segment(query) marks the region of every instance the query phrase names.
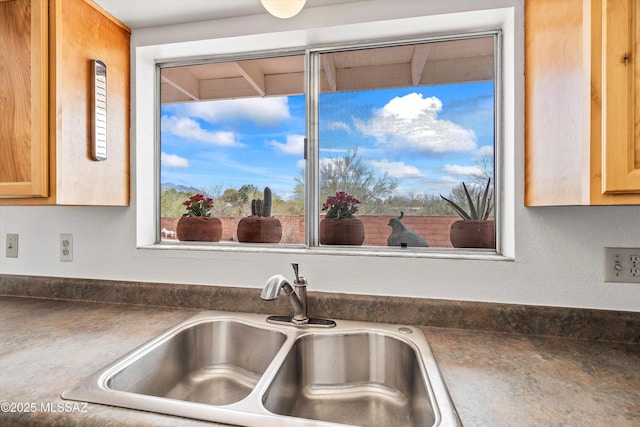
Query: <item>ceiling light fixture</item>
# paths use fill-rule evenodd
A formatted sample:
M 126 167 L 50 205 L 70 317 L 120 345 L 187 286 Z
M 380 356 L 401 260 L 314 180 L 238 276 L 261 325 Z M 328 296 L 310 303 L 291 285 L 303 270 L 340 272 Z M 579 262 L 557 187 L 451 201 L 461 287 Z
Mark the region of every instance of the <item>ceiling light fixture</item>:
M 276 17 L 285 19 L 290 18 L 298 14 L 302 9 L 306 2 L 306 0 L 260 0 L 265 9 L 272 15 Z

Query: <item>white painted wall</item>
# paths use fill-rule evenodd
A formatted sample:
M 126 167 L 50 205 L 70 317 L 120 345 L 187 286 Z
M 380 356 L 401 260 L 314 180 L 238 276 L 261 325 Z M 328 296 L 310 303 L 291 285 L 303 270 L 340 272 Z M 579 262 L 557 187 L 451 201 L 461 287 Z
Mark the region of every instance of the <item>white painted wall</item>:
M 331 27 L 342 29 L 344 37 L 369 38 L 375 36 L 375 30 L 389 25 L 367 23 L 472 10 L 510 7 L 514 31 L 513 74 L 509 112 L 513 117 L 506 154 L 505 187 L 508 214 L 506 251 L 514 261 L 348 256 L 311 253 L 275 253 L 196 251 L 136 248 L 150 242 L 151 234 L 153 160 L 149 158 L 154 149 L 148 110 L 153 107 L 145 85 L 132 83 L 132 205 L 126 208 L 96 207 L 0 207 L 0 235 L 4 244 L 4 233 L 20 233 L 19 259 L 5 258 L 4 245 L 0 253 L 0 273 L 142 281 L 260 287 L 270 275 L 278 273 L 290 274 L 289 263 L 296 260 L 309 280 L 311 290 L 366 294 L 389 295 L 640 311 L 640 285 L 604 283 L 602 278 L 603 250 L 605 246 L 640 247 L 640 206 L 528 208 L 523 207 L 524 170 L 523 153 L 523 0 L 369 0 L 364 2 L 304 11 L 295 19 L 284 21 L 264 15 L 133 31 L 133 69 L 145 76 L 151 58 L 175 55 L 175 47 L 200 48 L 203 44 L 192 41 L 225 38 L 230 49 L 235 42 L 252 42 L 252 34 L 264 34 L 260 38 L 266 45 L 282 36 L 296 35 L 293 44 L 318 43 L 328 37 L 322 28 Z M 57 248 L 60 233 L 72 233 L 74 237 L 74 262 L 59 262 Z M 447 22 L 453 15 L 441 15 L 433 22 Z M 159 48 L 160 43 L 185 43 Z M 353 34 L 343 24 L 352 24 Z M 403 31 L 403 25 L 392 31 Z

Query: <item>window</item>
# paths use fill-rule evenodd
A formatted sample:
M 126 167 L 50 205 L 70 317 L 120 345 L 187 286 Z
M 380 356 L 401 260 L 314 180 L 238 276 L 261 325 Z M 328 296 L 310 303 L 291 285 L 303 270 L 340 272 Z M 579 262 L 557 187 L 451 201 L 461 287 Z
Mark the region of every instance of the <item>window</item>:
M 222 242 L 238 242 L 237 227 L 242 218 L 252 215 L 252 200 L 264 200 L 264 191 L 267 186 L 272 195 L 270 216 L 275 216 L 279 220 L 282 233 L 278 241 L 282 244 L 304 244 L 305 213 L 304 190 L 297 185 L 299 171 L 304 170 L 305 110 L 304 83 L 304 53 L 295 55 L 214 62 L 187 66 L 163 67 L 161 75 L 161 238 L 170 240 L 176 238 L 177 221 L 185 211 L 183 204 L 192 194 L 202 194 L 215 200 L 212 215 L 221 219 L 223 228 Z
M 482 209 L 489 220 L 497 219 L 493 207 L 496 195 L 495 163 L 497 110 L 498 32 L 464 36 L 355 46 L 238 58 L 226 57 L 190 64 L 161 64 L 161 198 L 160 239 L 174 241 L 176 225 L 184 210 L 183 202 L 196 192 L 215 199 L 213 214 L 222 221 L 223 234 L 219 245 L 251 245 L 239 236 L 237 224 L 252 213 L 252 200 L 261 200 L 266 186 L 272 193 L 271 214 L 280 221 L 282 232 L 278 245 L 382 248 L 419 251 L 452 247 L 451 224 L 460 219 L 458 208 L 473 214 Z M 328 206 L 339 198 L 353 200 L 364 240 L 354 243 L 327 240 L 325 220 L 336 212 Z M 495 232 L 492 228 L 484 234 L 491 238 L 483 247 L 495 250 Z

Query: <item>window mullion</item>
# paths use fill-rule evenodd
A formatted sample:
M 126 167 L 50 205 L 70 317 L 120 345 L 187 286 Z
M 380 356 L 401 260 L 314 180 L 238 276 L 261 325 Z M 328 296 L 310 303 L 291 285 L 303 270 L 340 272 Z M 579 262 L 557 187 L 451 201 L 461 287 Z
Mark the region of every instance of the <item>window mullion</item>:
M 306 245 L 309 247 L 319 246 L 319 179 L 318 120 L 319 72 L 319 57 L 318 53 L 313 53 L 307 50 L 305 57 L 305 74 L 306 112 L 306 142 L 305 146 L 306 168 L 305 199 L 306 197 L 305 210 L 305 235 Z

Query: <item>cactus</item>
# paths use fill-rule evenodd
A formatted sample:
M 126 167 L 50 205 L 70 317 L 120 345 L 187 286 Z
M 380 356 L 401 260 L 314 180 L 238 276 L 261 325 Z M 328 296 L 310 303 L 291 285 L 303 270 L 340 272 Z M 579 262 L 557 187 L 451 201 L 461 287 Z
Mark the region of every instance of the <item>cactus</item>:
M 271 191 L 269 187 L 265 187 L 263 196 L 263 200 L 259 199 L 253 199 L 251 202 L 251 216 L 267 217 L 271 217 L 272 197 Z
M 486 220 L 493 209 L 493 200 L 492 202 L 493 193 L 490 188 L 491 179 L 489 178 L 482 194 L 478 192 L 475 203 L 470 192 L 464 182 L 462 184 L 467 199 L 469 210 L 465 211 L 463 207 L 449 199 L 448 199 L 441 195 L 439 196 L 450 204 L 453 208 L 460 216 L 463 220 Z

